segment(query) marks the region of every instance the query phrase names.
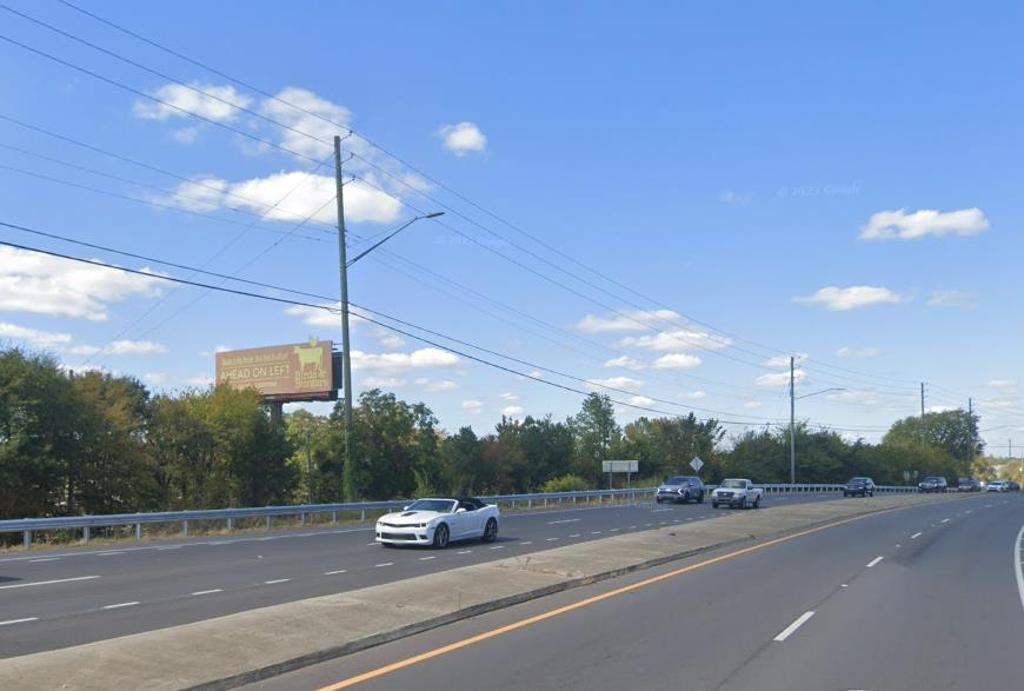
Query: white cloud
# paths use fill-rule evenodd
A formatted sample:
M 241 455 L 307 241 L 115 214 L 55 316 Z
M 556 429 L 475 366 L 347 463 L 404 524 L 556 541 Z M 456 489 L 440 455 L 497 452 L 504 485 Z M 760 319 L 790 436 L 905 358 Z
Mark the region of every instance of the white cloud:
M 973 305 L 973 299 L 971 295 L 965 292 L 956 290 L 939 290 L 933 292 L 927 302 L 928 306 L 937 307 L 961 307 Z
M 609 317 L 600 317 L 595 315 L 587 314 L 577 323 L 576 328 L 580 331 L 586 333 L 596 333 L 642 331 L 652 324 L 660 322 L 679 320 L 682 316 L 671 310 L 661 309 L 648 311 L 644 310 L 636 310 L 621 312 Z
M 507 401 L 515 401 L 519 398 L 516 394 L 509 392 L 506 392 L 499 394 L 499 397 Z
M 544 378 L 544 373 L 539 370 L 533 370 L 527 374 L 529 376 L 516 375 L 516 379 L 522 381 L 528 381 L 532 379 L 534 380 L 538 379 L 543 380 Z
M 380 388 L 384 389 L 393 388 L 398 388 L 406 385 L 407 381 L 399 377 L 378 377 L 371 376 L 363 378 L 359 383 L 365 387 L 372 388 Z
M 721 192 L 718 199 L 724 203 L 744 205 L 750 202 L 750 196 L 740 194 L 730 190 Z
M 232 351 L 232 347 L 219 344 L 215 346 L 214 353 L 220 353 Z
M 996 399 L 985 402 L 983 405 L 988 408 L 1005 409 L 1014 408 L 1017 404 L 1014 400 L 1008 399 Z
M 334 177 L 302 171 L 283 172 L 233 183 L 219 178 L 201 177 L 180 183 L 173 194 L 154 198 L 159 202 L 194 211 L 206 213 L 221 209 L 243 209 L 259 214 L 266 220 L 295 223 L 310 219 L 324 223 L 334 223 L 336 219 L 336 206 L 330 202 L 335 195 L 336 185 Z M 403 204 L 397 199 L 357 178 L 345 184 L 345 202 L 346 220 L 354 222 L 391 223 L 398 218 Z
M 602 379 L 589 379 L 585 387 L 592 391 L 597 391 L 607 387 L 621 389 L 632 389 L 641 388 L 645 385 L 643 381 L 628 377 L 620 376 Z
M 403 347 L 406 341 L 397 334 L 385 332 L 378 336 L 378 342 L 383 348 L 395 349 Z
M 516 405 L 506 406 L 502 411 L 502 415 L 506 417 L 517 417 L 521 416 L 524 412 L 524 408 L 520 406 Z
M 410 353 L 384 353 L 376 354 L 353 350 L 351 354 L 352 368 L 356 370 L 395 372 L 431 367 L 442 367 L 458 365 L 461 361 L 456 355 L 440 349 L 429 347 L 416 350 Z
M 241 112 L 228 103 L 243 107 L 251 106 L 252 100 L 229 85 L 219 86 L 192 82 L 191 88 L 177 84 L 167 84 L 157 89 L 152 95 L 169 104 L 158 103 L 147 99 L 135 101 L 133 111 L 138 118 L 154 120 L 164 120 L 177 117 L 189 117 L 185 111 L 219 122 L 229 122 L 235 120 Z M 229 102 L 224 103 L 216 98 Z
M 637 371 L 645 369 L 646 366 L 643 362 L 631 357 L 623 355 L 617 358 L 611 359 L 604 363 L 604 367 L 617 367 Z
M 280 133 L 282 146 L 307 156 L 317 158 L 326 157 L 331 149 L 334 136 L 340 134 L 340 127 L 347 127 L 351 120 L 351 112 L 345 107 L 322 98 L 310 90 L 294 87 L 286 87 L 276 94 L 278 100 L 267 99 L 262 102 L 261 107 L 263 114 L 298 131 L 276 128 L 275 131 Z M 355 143 L 350 138 L 345 144 L 350 147 Z M 300 110 L 287 104 L 298 106 Z
M 887 288 L 870 286 L 854 286 L 843 288 L 829 286 L 818 290 L 811 297 L 794 297 L 792 302 L 821 306 L 830 311 L 846 311 L 883 304 L 894 304 L 906 301 L 910 299 Z
M 987 382 L 987 386 L 993 388 L 1012 388 L 1017 386 L 1017 381 L 1012 379 L 994 379 Z
M 762 403 L 758 401 L 754 400 L 749 400 L 744 403 L 744 408 L 751 409 L 758 409 L 762 407 Z
M 881 354 L 881 350 L 875 347 L 852 347 L 842 346 L 835 352 L 836 356 L 841 359 L 845 359 L 858 358 L 858 359 L 875 357 Z
M 468 412 L 476 414 L 480 412 L 483 408 L 483 403 L 478 400 L 466 400 L 461 402 L 461 407 Z
M 142 379 L 147 383 L 154 386 L 162 386 L 167 380 L 167 374 L 160 372 L 150 372 L 143 375 Z
M 184 379 L 183 382 L 186 386 L 193 387 L 204 388 L 213 384 L 214 382 L 213 378 L 205 374 L 201 374 Z
M 427 378 L 418 378 L 415 383 L 421 386 L 426 392 L 440 392 L 453 390 L 459 387 L 456 382 L 449 380 L 431 380 Z
M 842 391 L 826 394 L 827 399 L 838 402 L 871 405 L 878 403 L 879 397 L 876 391 L 868 389 L 851 389 Z
M 84 344 L 75 346 L 70 349 L 70 353 L 77 355 L 90 356 L 101 352 L 103 349 L 99 347 Z
M 477 125 L 471 122 L 465 121 L 456 124 L 443 126 L 437 132 L 442 138 L 445 148 L 459 156 L 464 156 L 469 153 L 486 151 L 487 139 Z
M 930 406 L 925 409 L 927 413 L 940 413 L 953 411 L 958 409 L 956 407 L 950 406 L 937 405 L 935 406 Z
M 196 127 L 188 127 L 176 130 L 172 133 L 172 137 L 177 141 L 184 144 L 191 144 L 197 141 L 200 131 L 200 127 L 194 126 Z
M 788 368 L 790 365 L 790 356 L 786 355 L 782 355 L 772 357 L 764 361 L 764 366 L 775 368 Z M 792 356 L 795 360 L 795 364 L 799 365 L 805 362 L 808 358 L 808 354 L 804 353 L 796 353 Z
M 165 353 L 167 350 L 164 345 L 151 341 L 116 340 L 104 349 L 105 353 L 116 355 L 133 355 Z
M 909 213 L 904 209 L 878 212 L 872 215 L 860 233 L 860 239 L 895 239 L 912 240 L 928 236 L 959 235 L 964 236 L 973 235 L 986 231 L 989 227 L 989 222 L 983 211 L 979 207 L 947 212 L 924 209 Z
M 162 294 L 157 280 L 97 266 L 86 265 L 36 253 L 0 246 L 0 310 L 83 318 L 94 321 L 106 321 L 108 303 L 119 302 L 134 296 L 153 297 Z
M 790 382 L 790 373 L 788 371 L 776 373 L 768 373 L 758 376 L 755 381 L 757 385 L 761 386 L 772 387 L 788 386 Z M 801 369 L 796 369 L 793 373 L 793 380 L 798 383 L 804 380 L 807 376 L 806 372 Z
M 332 304 L 323 304 L 318 307 L 299 305 L 289 307 L 284 310 L 286 315 L 301 318 L 305 325 L 340 330 L 341 320 L 341 312 L 340 301 Z M 354 327 L 366 321 L 361 317 L 351 312 L 349 316 L 350 326 Z
M 36 347 L 49 348 L 66 344 L 71 342 L 72 338 L 70 334 L 44 331 L 20 326 L 10 323 L 0 322 L 0 341 L 7 339 L 23 342 Z
M 685 370 L 696 368 L 702 364 L 701 358 L 697 356 L 685 353 L 668 353 L 656 359 L 652 366 L 655 369 Z
M 630 397 L 628 401 L 631 405 L 638 406 L 648 407 L 654 404 L 654 400 L 645 396 L 635 395 Z
M 707 393 L 701 390 L 696 390 L 698 391 L 687 392 L 679 395 L 681 398 L 693 400 L 698 400 L 703 399 L 707 397 Z
M 659 351 L 679 350 L 681 348 L 688 349 L 719 350 L 729 346 L 733 343 L 728 337 L 713 335 L 703 331 L 684 329 L 679 329 L 671 331 L 637 337 L 626 337 L 617 344 L 621 347 L 633 347 Z

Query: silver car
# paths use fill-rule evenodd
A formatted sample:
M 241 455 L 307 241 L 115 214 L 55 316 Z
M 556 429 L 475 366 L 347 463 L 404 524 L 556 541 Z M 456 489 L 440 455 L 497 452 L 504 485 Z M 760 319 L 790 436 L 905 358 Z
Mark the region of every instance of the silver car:
M 694 476 L 676 476 L 670 478 L 657 489 L 655 498 L 658 505 L 664 502 L 681 503 L 687 503 L 692 500 L 698 503 L 704 503 L 705 489 L 701 480 Z

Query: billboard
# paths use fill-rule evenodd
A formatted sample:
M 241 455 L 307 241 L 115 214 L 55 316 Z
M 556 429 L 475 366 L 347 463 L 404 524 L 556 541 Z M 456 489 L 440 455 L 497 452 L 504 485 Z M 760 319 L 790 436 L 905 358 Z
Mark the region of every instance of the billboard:
M 339 382 L 335 381 L 331 341 L 318 341 L 314 339 L 306 343 L 274 346 L 216 353 L 216 380 L 217 384 L 226 383 L 238 389 L 253 388 L 260 392 L 266 400 L 289 401 L 335 400 Z

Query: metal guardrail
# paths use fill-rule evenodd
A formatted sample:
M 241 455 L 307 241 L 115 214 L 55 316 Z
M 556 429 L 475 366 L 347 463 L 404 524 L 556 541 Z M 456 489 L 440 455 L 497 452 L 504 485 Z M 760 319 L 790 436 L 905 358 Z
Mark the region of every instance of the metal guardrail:
M 183 535 L 188 537 L 190 522 L 207 521 L 224 521 L 226 529 L 231 530 L 237 519 L 264 518 L 266 529 L 271 530 L 274 517 L 299 516 L 304 523 L 307 516 L 318 514 L 331 514 L 331 522 L 336 523 L 340 514 L 359 514 L 361 521 L 365 521 L 367 512 L 401 509 L 412 499 L 346 503 L 294 505 L 126 514 L 91 515 L 60 517 L 0 520 L 0 533 L 22 533 L 24 547 L 31 548 L 33 532 L 64 530 L 81 530 L 84 542 L 90 539 L 92 529 L 121 526 L 134 526 L 136 541 L 141 540 L 144 524 L 181 523 Z M 518 508 L 530 509 L 540 506 L 623 501 L 634 502 L 653 499 L 656 487 L 525 494 L 481 496 L 481 500 L 514 510 Z M 810 494 L 837 493 L 843 490 L 843 484 L 762 484 L 766 494 Z M 875 489 L 880 493 L 917 493 L 917 487 L 880 486 Z M 718 486 L 709 484 L 704 486 L 709 492 Z

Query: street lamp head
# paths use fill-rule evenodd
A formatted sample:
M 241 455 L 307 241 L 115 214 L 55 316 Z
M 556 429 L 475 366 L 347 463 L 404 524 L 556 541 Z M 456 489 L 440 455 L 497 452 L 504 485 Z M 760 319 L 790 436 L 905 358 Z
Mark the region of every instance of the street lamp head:
M 421 217 L 425 219 L 430 219 L 439 217 L 445 215 L 445 212 L 441 211 L 439 212 L 433 212 L 427 214 Z

